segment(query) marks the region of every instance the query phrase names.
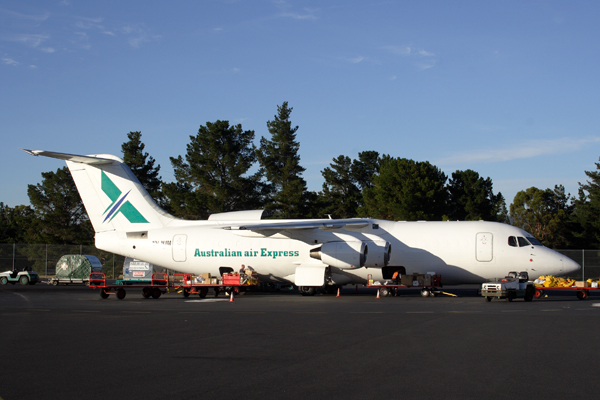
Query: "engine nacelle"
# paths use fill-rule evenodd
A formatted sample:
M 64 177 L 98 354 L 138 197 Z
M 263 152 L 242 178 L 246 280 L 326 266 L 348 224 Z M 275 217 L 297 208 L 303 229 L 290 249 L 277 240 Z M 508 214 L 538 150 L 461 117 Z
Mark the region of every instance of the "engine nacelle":
M 369 255 L 368 259 L 365 263 L 365 267 L 380 268 L 387 266 L 390 260 L 391 254 L 391 244 L 386 241 L 369 241 L 371 242 L 366 242 L 369 250 Z
M 319 259 L 324 263 L 331 266 L 343 269 L 350 269 L 363 267 L 367 259 L 368 250 L 367 243 L 360 241 L 343 241 L 339 242 L 328 242 L 315 249 L 311 250 L 310 255 L 313 258 Z

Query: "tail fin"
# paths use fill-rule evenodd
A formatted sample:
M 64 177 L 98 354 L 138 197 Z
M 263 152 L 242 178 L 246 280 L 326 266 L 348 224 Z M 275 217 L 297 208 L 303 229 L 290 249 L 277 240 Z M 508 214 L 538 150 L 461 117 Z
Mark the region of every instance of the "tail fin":
M 111 155 L 89 155 L 85 156 L 36 150 L 30 150 L 22 149 L 33 156 L 45 156 L 65 160 L 70 171 L 94 229 L 97 233 L 110 231 L 133 232 L 161 228 L 171 222 L 174 218 L 159 208 L 126 164 L 118 157 Z

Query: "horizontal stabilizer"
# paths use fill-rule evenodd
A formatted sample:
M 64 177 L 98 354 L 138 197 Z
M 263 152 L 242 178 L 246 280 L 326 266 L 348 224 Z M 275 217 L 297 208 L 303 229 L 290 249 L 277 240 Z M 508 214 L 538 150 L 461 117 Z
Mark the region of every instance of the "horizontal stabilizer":
M 98 156 L 90 155 L 85 156 L 83 155 L 76 155 L 65 153 L 60 153 L 41 150 L 37 150 L 21 149 L 30 155 L 39 156 L 44 156 L 63 160 L 92 165 L 96 165 L 109 164 L 115 161 L 122 162 L 118 157 L 107 155 Z M 113 158 L 107 158 L 105 157 L 115 157 Z

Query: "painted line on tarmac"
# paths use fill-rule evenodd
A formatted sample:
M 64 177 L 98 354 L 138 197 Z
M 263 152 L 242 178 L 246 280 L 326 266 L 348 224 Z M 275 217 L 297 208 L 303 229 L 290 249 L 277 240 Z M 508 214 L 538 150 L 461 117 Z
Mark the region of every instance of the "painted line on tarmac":
M 448 313 L 463 314 L 469 314 L 478 313 L 482 313 L 482 311 L 448 311 Z
M 594 303 L 593 302 L 592 307 L 600 307 L 600 303 Z
M 130 314 L 149 314 L 152 312 L 146 311 L 123 311 L 123 313 Z
M 525 312 L 528 310 L 502 310 L 501 312 L 505 313 L 518 312 Z
M 539 310 L 542 312 L 552 312 L 563 311 L 563 309 L 547 309 L 543 310 Z
M 373 311 L 369 312 L 352 312 L 349 314 L 383 314 L 386 312 L 380 311 Z
M 209 314 L 209 312 L 205 311 L 191 311 L 187 312 L 179 312 L 179 314 Z
M 227 299 L 204 299 L 202 300 L 187 300 L 184 302 L 189 303 L 203 303 L 220 302 L 228 302 L 231 300 Z
M 101 311 L 95 310 L 71 310 L 71 312 L 80 313 L 98 313 Z

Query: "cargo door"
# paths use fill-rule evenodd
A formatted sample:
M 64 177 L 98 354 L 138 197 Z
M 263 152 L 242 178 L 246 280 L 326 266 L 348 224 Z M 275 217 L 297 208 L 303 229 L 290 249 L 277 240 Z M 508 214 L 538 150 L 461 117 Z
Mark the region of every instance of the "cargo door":
M 493 237 L 492 233 L 485 232 L 483 233 L 477 233 L 476 240 L 476 257 L 477 261 L 484 262 L 488 262 L 492 261 L 493 257 Z
M 186 249 L 187 235 L 175 235 L 173 239 L 172 248 L 172 256 L 174 261 L 179 262 L 186 262 Z
M 325 281 L 325 276 L 326 266 L 298 266 L 295 271 L 295 280 L 294 282 L 296 286 L 312 286 L 316 287 L 324 285 Z

